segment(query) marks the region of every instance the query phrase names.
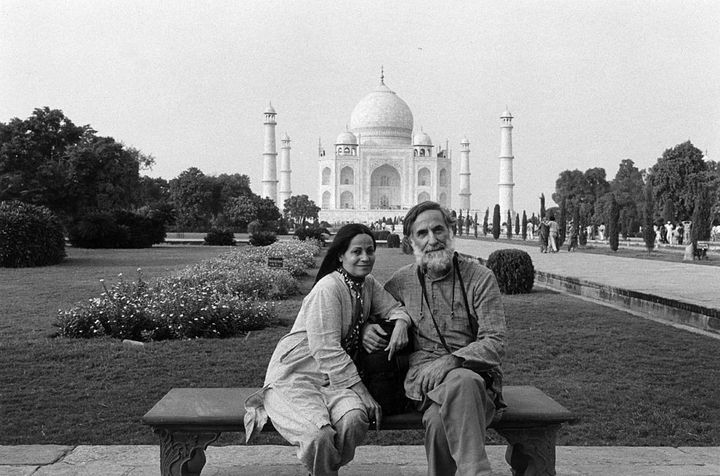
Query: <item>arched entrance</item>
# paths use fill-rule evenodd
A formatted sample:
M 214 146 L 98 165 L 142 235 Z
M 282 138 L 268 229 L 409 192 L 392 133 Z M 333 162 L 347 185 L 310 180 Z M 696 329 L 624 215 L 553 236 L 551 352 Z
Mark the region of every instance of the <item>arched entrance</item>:
M 401 202 L 401 178 L 399 172 L 392 166 L 385 164 L 375 169 L 371 174 L 370 201 L 370 209 L 393 209 L 400 208 Z

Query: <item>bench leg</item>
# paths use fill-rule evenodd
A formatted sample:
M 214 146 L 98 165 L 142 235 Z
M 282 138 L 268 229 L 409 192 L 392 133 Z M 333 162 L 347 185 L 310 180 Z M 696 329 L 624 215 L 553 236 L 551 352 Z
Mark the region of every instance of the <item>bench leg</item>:
M 164 429 L 154 430 L 160 437 L 160 468 L 162 476 L 199 476 L 205 464 L 205 449 L 220 436 L 220 432 L 193 433 L 178 431 L 172 431 Z
M 556 476 L 555 465 L 556 459 L 555 455 L 556 435 L 560 425 L 542 427 L 510 429 L 501 429 L 495 430 L 509 441 L 506 453 L 506 460 L 511 467 L 514 476 Z

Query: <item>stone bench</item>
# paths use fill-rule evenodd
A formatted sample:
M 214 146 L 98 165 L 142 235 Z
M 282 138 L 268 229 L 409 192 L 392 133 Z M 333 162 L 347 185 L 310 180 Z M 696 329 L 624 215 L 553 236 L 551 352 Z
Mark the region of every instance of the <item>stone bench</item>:
M 173 388 L 143 416 L 143 422 L 151 427 L 160 438 L 160 466 L 162 476 L 199 475 L 205 463 L 205 449 L 219 437 L 222 432 L 244 432 L 244 400 L 259 388 Z M 516 476 L 525 475 L 555 475 L 555 454 L 556 434 L 562 423 L 574 421 L 575 417 L 571 412 L 538 389 L 531 386 L 506 386 L 503 390 L 503 396 L 508 406 L 502 418 L 490 426 L 508 441 L 506 459 Z M 404 414 L 384 416 L 381 430 L 423 429 L 420 412 L 411 412 Z M 274 431 L 270 421 L 262 431 Z

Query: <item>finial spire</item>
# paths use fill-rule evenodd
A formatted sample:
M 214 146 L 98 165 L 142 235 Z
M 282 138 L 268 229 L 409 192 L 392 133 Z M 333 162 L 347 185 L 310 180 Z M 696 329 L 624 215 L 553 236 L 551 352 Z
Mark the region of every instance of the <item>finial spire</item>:
M 385 85 L 384 84 L 384 67 L 385 66 L 381 65 L 381 84 Z

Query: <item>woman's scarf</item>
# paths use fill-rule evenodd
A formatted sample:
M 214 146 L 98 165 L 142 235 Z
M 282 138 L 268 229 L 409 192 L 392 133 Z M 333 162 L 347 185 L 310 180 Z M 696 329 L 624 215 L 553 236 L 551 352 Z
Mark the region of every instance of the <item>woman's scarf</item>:
M 350 275 L 343 267 L 336 269 L 341 275 L 350 292 L 353 302 L 353 314 L 352 323 L 349 332 L 341 341 L 341 346 L 351 357 L 353 361 L 357 361 L 361 344 L 360 336 L 362 327 L 364 325 L 363 306 L 364 303 L 362 293 L 364 278 L 357 278 Z

